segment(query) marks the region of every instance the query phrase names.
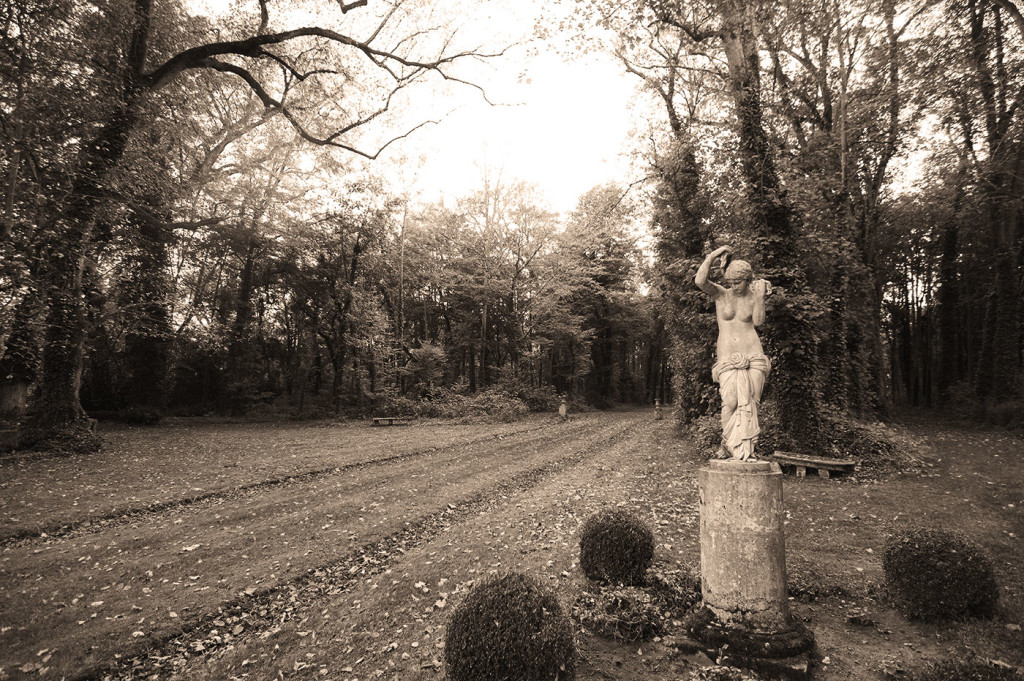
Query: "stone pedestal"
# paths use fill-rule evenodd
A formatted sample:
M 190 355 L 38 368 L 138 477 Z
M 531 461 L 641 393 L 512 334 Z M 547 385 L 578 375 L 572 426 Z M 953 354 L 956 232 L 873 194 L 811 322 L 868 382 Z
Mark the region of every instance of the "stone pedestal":
M 783 520 L 782 472 L 777 464 L 762 461 L 750 463 L 730 460 L 713 460 L 698 473 L 700 508 L 701 575 L 704 604 L 725 627 L 740 627 L 752 633 L 771 634 L 790 630 L 793 626 L 787 596 Z
M 714 658 L 738 666 L 761 671 L 772 677 L 803 680 L 808 677 L 810 651 L 814 645 L 813 633 L 791 616 L 787 594 L 783 521 L 782 472 L 778 464 L 762 461 L 750 463 L 730 460 L 713 460 L 698 472 L 700 511 L 701 572 L 703 607 L 688 617 L 686 630 Z

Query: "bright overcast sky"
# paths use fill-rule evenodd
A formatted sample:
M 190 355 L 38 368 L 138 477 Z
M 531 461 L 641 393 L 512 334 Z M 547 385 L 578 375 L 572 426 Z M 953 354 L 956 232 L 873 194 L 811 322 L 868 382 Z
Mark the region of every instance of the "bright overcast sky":
M 460 107 L 440 124 L 424 129 L 401 150 L 409 156 L 423 155 L 423 165 L 415 171 L 415 184 L 422 199 L 453 198 L 482 187 L 482 170 L 485 164 L 493 178 L 500 172 L 504 180 L 521 179 L 538 185 L 557 212 L 574 209 L 578 196 L 595 185 L 610 181 L 628 182 L 628 163 L 623 154 L 631 126 L 629 104 L 634 95 L 634 83 L 624 77 L 618 65 L 605 55 L 592 55 L 569 61 L 550 50 L 529 53 L 521 49 L 495 66 L 494 76 L 484 82 L 490 100 L 504 104 L 493 107 L 469 91 Z
M 545 4 L 544 0 L 516 0 L 510 3 L 493 0 L 462 0 L 462 39 L 473 36 L 486 45 L 515 45 L 504 55 L 461 75 L 484 87 L 492 106 L 470 87 L 459 93 L 459 107 L 439 124 L 422 129 L 391 152 L 393 156 L 403 155 L 410 160 L 396 189 L 423 201 L 450 200 L 481 188 L 484 166 L 492 179 L 500 175 L 504 181 L 523 180 L 538 185 L 556 212 L 572 211 L 580 194 L 597 185 L 611 181 L 625 183 L 629 181 L 626 141 L 631 129 L 630 102 L 635 98 L 635 81 L 624 75 L 621 67 L 607 54 L 589 54 L 567 59 L 555 46 L 534 39 L 534 27 Z
M 455 109 L 438 124 L 426 126 L 388 148 L 375 169 L 393 181 L 394 189 L 418 202 L 455 199 L 481 188 L 484 166 L 493 179 L 500 175 L 503 181 L 524 180 L 538 186 L 554 211 L 565 212 L 574 209 L 578 197 L 590 188 L 609 181 L 628 183 L 630 167 L 624 155 L 631 126 L 629 106 L 635 94 L 635 80 L 627 78 L 611 57 L 595 53 L 567 59 L 555 47 L 534 39 L 534 27 L 545 6 L 551 12 L 553 5 L 542 0 L 451 0 L 441 5 L 456 16 L 461 44 L 483 45 L 487 51 L 514 45 L 505 55 L 458 71 L 458 75 L 484 88 L 493 106 L 471 87 L 456 88 L 456 98 L 431 98 L 429 91 L 418 89 L 413 97 L 413 117 L 424 121 Z M 192 12 L 223 16 L 231 12 L 232 0 L 187 0 Z

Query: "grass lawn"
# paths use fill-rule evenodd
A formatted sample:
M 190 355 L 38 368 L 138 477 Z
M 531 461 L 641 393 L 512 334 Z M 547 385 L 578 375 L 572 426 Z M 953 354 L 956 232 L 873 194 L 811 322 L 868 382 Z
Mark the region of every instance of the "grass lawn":
M 551 584 L 567 607 L 587 584 L 578 567 L 577 529 L 588 515 L 611 504 L 628 508 L 649 521 L 657 536 L 656 561 L 693 568 L 699 561 L 695 473 L 702 463 L 668 420 L 654 421 L 652 410 L 589 413 L 562 424 L 554 415 L 536 415 L 512 424 L 464 425 L 430 422 L 402 427 L 174 422 L 155 428 L 106 430 L 109 447 L 98 455 L 62 459 L 11 455 L 0 462 L 0 678 L 361 679 L 443 679 L 443 636 L 448 614 L 475 581 L 493 571 L 524 570 Z M 897 679 L 929 660 L 972 654 L 1024 667 L 1024 544 L 1024 442 L 1002 431 L 960 430 L 929 420 L 899 426 L 913 444 L 911 469 L 879 479 L 785 478 L 786 537 L 793 610 L 815 632 L 814 679 Z M 888 531 L 917 525 L 961 529 L 990 552 L 1000 587 L 1000 612 L 994 620 L 937 626 L 908 622 L 885 603 L 880 553 Z M 578 679 L 684 679 L 702 661 L 658 640 L 624 645 L 579 631 Z

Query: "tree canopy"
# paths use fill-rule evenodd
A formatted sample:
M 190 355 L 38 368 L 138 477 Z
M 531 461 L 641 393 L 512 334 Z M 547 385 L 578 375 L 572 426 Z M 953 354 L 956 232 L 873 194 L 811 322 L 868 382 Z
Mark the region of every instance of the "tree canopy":
M 486 96 L 487 84 L 468 77 L 463 65 L 502 57 L 506 49 L 460 32 L 459 6 L 428 2 L 237 2 L 230 15 L 193 15 L 178 1 L 110 0 L 85 5 L 67 0 L 0 1 L 0 174 L 5 179 L 0 241 L 0 418 L 19 423 L 25 445 L 70 437 L 90 443 L 88 412 L 152 421 L 169 412 L 246 414 L 261 409 L 307 415 L 434 409 L 458 399 L 515 399 L 541 410 L 565 395 L 598 406 L 671 400 L 681 422 L 699 430 L 719 409 L 712 377 L 714 312 L 692 282 L 697 267 L 712 248 L 727 242 L 773 284 L 764 336 L 774 367 L 765 397 L 772 427 L 768 446 L 834 454 L 849 442 L 852 418 L 884 418 L 896 404 L 941 406 L 996 420 L 1010 421 L 1024 398 L 1024 124 L 1024 19 L 1016 0 L 758 1 L 560 0 L 536 31 L 545 44 L 610 54 L 638 87 L 634 141 L 645 180 L 594 186 L 564 215 L 550 209 L 542 188 L 482 166 L 478 184 L 429 203 L 384 178 L 382 154 L 445 113 L 420 104 L 453 87 Z

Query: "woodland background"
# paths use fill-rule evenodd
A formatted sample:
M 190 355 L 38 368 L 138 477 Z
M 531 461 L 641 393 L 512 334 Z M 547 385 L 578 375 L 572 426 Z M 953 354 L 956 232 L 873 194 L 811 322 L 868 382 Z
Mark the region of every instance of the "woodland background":
M 369 161 L 388 140 L 402 143 L 420 86 L 483 88 L 458 76 L 461 61 L 502 58 L 503 46 L 459 43 L 456 20 L 428 2 L 241 2 L 223 23 L 192 15 L 182 0 L 0 0 L 0 177 L 4 178 L 0 254 L 0 410 L 27 446 L 95 448 L 86 413 L 151 423 L 168 414 L 301 417 L 403 413 L 451 416 L 553 409 L 564 394 L 578 407 L 663 401 L 694 434 L 711 438 L 719 403 L 710 375 L 715 333 L 713 310 L 691 280 L 708 250 L 728 242 L 775 286 L 762 336 L 774 366 L 765 398 L 768 445 L 844 455 L 877 446 L 865 425 L 902 405 L 926 405 L 1006 425 L 1023 424 L 1024 130 L 1024 18 L 1014 0 L 714 2 L 561 0 L 572 12 L 537 26 L 538 38 L 567 54 L 599 49 L 615 55 L 654 105 L 637 126 L 637 157 L 644 181 L 593 187 L 567 216 L 550 211 L 539 188 L 484 168 L 478 189 L 439 205 L 413 202 Z

